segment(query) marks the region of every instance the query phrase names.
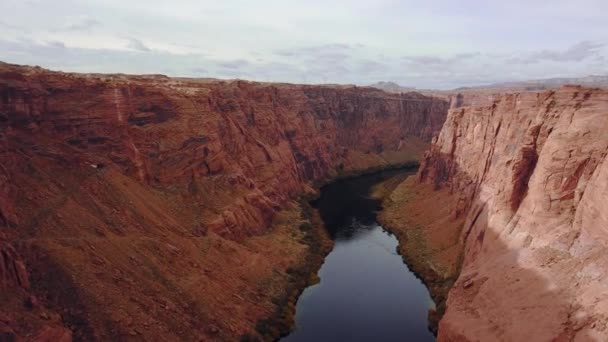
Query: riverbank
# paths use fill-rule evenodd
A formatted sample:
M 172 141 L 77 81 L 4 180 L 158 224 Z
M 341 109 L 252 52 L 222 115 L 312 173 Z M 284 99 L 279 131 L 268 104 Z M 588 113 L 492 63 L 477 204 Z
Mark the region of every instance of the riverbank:
M 296 202 L 292 208 L 288 208 L 280 217 L 289 217 L 290 222 L 281 222 L 281 218 L 275 225 L 279 227 L 283 225 L 290 225 L 297 228 L 297 233 L 293 237 L 305 250 L 295 263 L 283 271 L 287 273 L 287 279 L 284 283 L 284 291 L 275 291 L 274 297 L 272 301 L 276 306 L 274 313 L 268 317 L 258 320 L 255 326 L 255 331 L 241 336 L 241 341 L 255 341 L 260 339 L 272 341 L 287 335 L 292 331 L 295 325 L 294 318 L 297 300 L 305 289 L 319 281 L 318 274 L 326 256 L 330 253 L 333 247 L 333 243 L 317 209 L 313 208 L 310 203 L 318 198 L 323 187 L 333 182 L 376 174 L 382 172 L 401 169 L 414 171 L 419 165 L 417 161 L 411 160 L 409 161 L 354 171 L 346 171 L 339 174 L 334 178 L 314 184 L 313 191 L 304 195 Z M 391 191 L 384 192 L 383 196 L 388 196 L 397 185 L 401 184 L 405 177 L 392 177 L 382 183 L 385 190 L 390 187 Z
M 433 335 L 427 330 L 427 312 L 433 305 L 428 291 L 420 281 L 403 263 L 400 256 L 395 252 L 398 244 L 396 237 L 383 229 L 375 219 L 382 200 L 369 195 L 376 184 L 398 184 L 415 171 L 411 169 L 400 169 L 374 173 L 370 175 L 336 181 L 323 188 L 321 197 L 312 203 L 320 214 L 326 229 L 335 242 L 332 250 L 325 258 L 322 266 L 318 273 L 322 283 L 307 287 L 298 300 L 296 317 L 297 329 L 284 340 L 293 342 L 335 340 L 366 341 L 377 339 L 384 341 L 400 341 L 405 335 L 420 341 L 434 341 Z
M 295 232 L 292 236 L 305 250 L 298 260 L 283 270 L 287 275 L 283 290 L 276 293 L 272 301 L 275 306 L 275 312 L 268 317 L 258 320 L 255 326 L 255 333 L 246 334 L 241 336 L 241 341 L 259 341 L 260 336 L 264 341 L 273 341 L 287 335 L 294 327 L 295 306 L 299 296 L 306 287 L 318 282 L 317 273 L 321 266 L 326 255 L 331 251 L 333 243 L 325 230 L 319 215 L 306 199 L 301 199 L 289 212 L 289 216 L 297 218 L 297 229 L 293 229 L 293 221 L 290 225 Z
M 374 190 L 374 195 L 383 199 L 382 209 L 378 216 L 378 221 L 388 230 L 395 234 L 399 242 L 398 251 L 407 265 L 427 286 L 436 305 L 436 309 L 429 312 L 429 328 L 436 333 L 438 323 L 445 311 L 447 296 L 449 291 L 459 275 L 462 262 L 462 252 L 463 248 L 459 238 L 463 223 L 463 218 L 453 219 L 450 214 L 454 212 L 457 204 L 453 196 L 448 195 L 446 190 L 435 191 L 430 184 L 416 184 L 414 175 L 410 177 L 399 184 L 379 184 Z

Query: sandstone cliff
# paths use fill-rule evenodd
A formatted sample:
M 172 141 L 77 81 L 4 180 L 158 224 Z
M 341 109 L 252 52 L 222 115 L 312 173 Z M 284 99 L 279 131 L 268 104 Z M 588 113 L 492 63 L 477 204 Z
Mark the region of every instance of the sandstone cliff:
M 606 340 L 608 333 L 608 91 L 568 86 L 555 91 L 507 94 L 495 99 L 490 106 L 453 108 L 430 152 L 426 154 L 418 174 L 420 185 L 413 185 L 424 196 L 433 196 L 433 192 L 449 200 L 451 210 L 438 216 L 449 217 L 452 231 L 459 233 L 459 240 L 453 243 L 464 247 L 462 270 L 448 297 L 446 313 L 439 325 L 439 341 L 461 340 L 536 341 L 563 340 Z M 440 253 L 439 248 L 430 254 Z
M 242 81 L 208 81 L 157 76 L 92 75 L 51 72 L 41 69 L 0 64 L 0 245 L 2 290 L 0 316 L 0 333 L 25 337 L 42 334 L 39 339 L 112 339 L 131 338 L 192 340 L 204 338 L 232 340 L 252 330 L 257 321 L 270 315 L 291 276 L 287 271 L 305 259 L 310 248 L 295 227 L 301 221 L 292 199 L 312 191 L 311 184 L 343 174 L 416 160 L 444 123 L 448 102 L 410 92 L 398 98 L 370 88 L 262 84 Z

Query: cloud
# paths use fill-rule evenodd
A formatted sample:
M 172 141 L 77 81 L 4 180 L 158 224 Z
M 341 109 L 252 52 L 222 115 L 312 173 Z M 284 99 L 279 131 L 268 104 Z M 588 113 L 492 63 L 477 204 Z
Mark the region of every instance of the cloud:
M 15 41 L 0 40 L 0 49 L 1 55 L 0 60 L 21 64 L 40 65 L 47 68 L 78 72 L 141 73 L 146 74 L 164 72 L 167 66 L 171 66 L 174 75 L 187 76 L 192 75 L 189 69 L 210 64 L 210 61 L 199 55 L 175 55 L 161 51 L 155 51 L 155 53 L 141 53 L 137 51 L 121 49 L 110 49 L 104 48 L 98 49 L 82 48 L 70 46 L 58 41 L 47 42 L 43 43 L 27 39 Z M 41 55 L 45 56 L 44 63 L 40 63 L 38 59 Z
M 151 6 L 148 0 L 97 0 L 85 1 L 63 0 L 0 0 L 0 53 L 0 59 L 15 62 L 71 71 L 143 73 L 168 72 L 174 76 L 243 77 L 259 80 L 290 82 L 322 82 L 366 84 L 380 80 L 391 80 L 418 87 L 448 87 L 534 78 L 605 74 L 608 47 L 597 42 L 607 42 L 608 28 L 605 24 L 606 0 L 556 0 L 552 2 L 515 0 L 508 2 L 467 1 L 463 4 L 448 0 L 424 2 L 410 0 L 348 1 L 337 2 L 315 0 L 290 2 L 206 1 L 187 0 Z
M 402 58 L 406 62 L 417 64 L 426 65 L 436 65 L 449 63 L 450 61 L 446 59 L 438 57 L 432 56 L 406 56 Z
M 582 41 L 564 50 L 544 50 L 530 54 L 530 55 L 522 57 L 511 57 L 506 61 L 512 64 L 530 64 L 539 63 L 544 61 L 563 62 L 580 62 L 592 57 L 599 58 L 603 58 L 600 50 L 607 44 L 589 41 Z
M 563 51 L 559 51 L 545 50 L 539 53 L 535 57 L 538 59 L 545 60 L 549 60 L 561 62 L 579 62 L 589 57 L 597 55 L 600 48 L 604 47 L 604 44 L 587 41 L 583 41 L 578 43 Z
M 103 26 L 100 22 L 92 18 L 86 17 L 76 17 L 64 27 L 63 30 L 68 31 L 89 31 L 94 28 Z
M 283 57 L 292 57 L 296 55 L 298 53 L 294 50 L 278 50 L 280 51 L 276 51 L 275 54 L 280 56 Z
M 339 43 L 317 45 L 298 47 L 287 49 L 276 50 L 274 54 L 292 65 L 290 72 L 298 75 L 296 79 L 301 82 L 305 82 L 309 81 L 326 83 L 329 82 L 335 82 L 335 80 L 353 75 L 352 69 L 364 67 L 373 68 L 370 60 L 365 66 L 361 65 L 355 66 L 355 64 L 362 64 L 365 62 L 360 55 L 364 47 L 359 44 L 352 45 Z
M 50 41 L 52 42 L 48 42 L 47 45 L 52 48 L 65 49 L 67 48 L 65 44 L 63 42 L 59 41 Z
M 10 24 L 0 21 L 0 28 L 5 28 L 15 30 L 22 30 L 22 28 L 18 26 Z
M 366 74 L 369 73 L 384 72 L 390 70 L 390 66 L 384 63 L 369 59 L 365 59 L 358 61 L 356 67 L 357 72 L 364 73 Z
M 206 69 L 198 67 L 195 67 L 190 69 L 190 71 L 194 74 L 200 75 L 201 74 L 208 74 L 208 71 Z
M 310 58 L 310 57 L 321 58 L 334 56 L 334 57 L 338 56 L 342 58 L 357 49 L 362 47 L 360 44 L 353 46 L 347 44 L 337 43 L 332 44 L 327 44 L 312 46 L 292 48 L 290 49 L 281 49 L 274 52 L 275 54 L 283 57 L 287 57 Z
M 510 65 L 504 62 L 514 55 L 504 52 L 466 52 L 447 54 L 391 55 L 390 51 L 383 50 L 381 56 L 377 49 L 345 44 L 329 44 L 270 51 L 256 49 L 257 54 L 243 54 L 242 58 L 232 59 L 228 56 L 219 56 L 213 51 L 204 54 L 196 52 L 173 53 L 162 46 L 162 40 L 156 41 L 153 49 L 140 40 L 126 36 L 116 37 L 118 43 L 108 48 L 88 48 L 75 45 L 67 38 L 58 35 L 43 39 L 0 40 L 0 59 L 9 62 L 40 65 L 47 68 L 81 72 L 166 73 L 172 76 L 222 78 L 238 78 L 265 81 L 301 83 L 333 83 L 368 84 L 382 80 L 393 80 L 401 84 L 421 88 L 453 88 L 508 81 L 605 73 L 605 63 L 601 62 L 601 50 L 593 57 L 586 58 L 585 62 L 543 63 L 542 68 L 535 64 Z M 591 50 L 598 49 L 600 45 L 575 44 Z M 562 60 L 564 54 L 574 58 L 567 50 L 550 50 L 559 52 Z M 544 53 L 545 58 L 555 58 L 554 54 Z M 522 56 L 530 57 L 546 50 Z M 130 49 L 124 49 L 126 40 Z M 39 56 L 45 57 L 42 63 Z
M 457 60 L 464 60 L 474 58 L 482 55 L 478 52 L 468 52 L 466 53 L 462 53 L 456 54 L 453 58 Z
M 237 60 L 232 60 L 217 62 L 219 63 L 216 64 L 222 68 L 236 70 L 236 69 L 240 69 L 246 66 L 250 65 L 250 62 L 244 59 L 235 59 Z
M 407 64 L 414 64 L 420 66 L 427 66 L 436 67 L 440 66 L 444 67 L 451 66 L 457 63 L 466 62 L 477 57 L 481 57 L 481 54 L 477 52 L 470 52 L 466 53 L 461 53 L 448 57 L 443 57 L 430 55 L 412 56 L 406 56 L 402 57 L 402 61 L 403 61 Z
M 141 41 L 135 38 L 128 38 L 128 42 L 127 47 L 130 49 L 135 50 L 141 52 L 149 52 L 152 50 Z

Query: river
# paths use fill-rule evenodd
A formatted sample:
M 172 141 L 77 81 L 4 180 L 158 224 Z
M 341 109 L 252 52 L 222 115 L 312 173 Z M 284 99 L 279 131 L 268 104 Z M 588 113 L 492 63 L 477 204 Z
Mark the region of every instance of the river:
M 394 177 L 405 178 L 410 171 L 394 170 L 334 182 L 321 189 L 321 197 L 313 204 L 318 210 L 335 244 L 332 250 L 327 256 L 319 272 L 320 282 L 305 289 L 298 300 L 296 310 L 296 328 L 291 334 L 281 340 L 285 342 L 322 341 L 434 341 L 435 337 L 428 329 L 427 313 L 434 306 L 428 291 L 422 283 L 408 268 L 397 251 L 398 240 L 376 221 L 376 214 L 380 207 L 380 201 L 369 196 L 374 185 Z

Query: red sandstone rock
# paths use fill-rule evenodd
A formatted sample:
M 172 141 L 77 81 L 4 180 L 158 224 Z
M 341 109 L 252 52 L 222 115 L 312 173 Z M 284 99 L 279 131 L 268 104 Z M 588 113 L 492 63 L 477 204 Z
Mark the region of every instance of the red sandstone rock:
M 6 241 L 0 238 L 0 278 L 5 286 L 15 285 L 27 290 L 30 287 L 28 274 L 24 264 L 17 255 L 14 248 Z
M 465 244 L 465 256 L 461 276 L 449 294 L 447 311 L 440 323 L 439 340 L 487 340 L 522 341 L 575 340 L 579 341 L 606 340 L 608 332 L 605 328 L 608 321 L 608 229 L 608 161 L 608 91 L 575 87 L 564 87 L 556 91 L 503 95 L 488 106 L 457 108 L 450 111 L 445 125 L 429 153 L 425 155 L 419 174 L 420 181 L 448 187 L 454 195 L 464 199 L 462 209 L 456 215 L 466 215 L 462 238 Z
M 60 164 L 103 170 L 106 166 L 117 167 L 121 172 L 153 186 L 194 186 L 212 177 L 241 177 L 259 200 L 247 203 L 251 220 L 237 223 L 239 227 L 251 227 L 252 232 L 263 230 L 270 218 L 268 206 L 301 192 L 305 183 L 335 175 L 335 165 L 341 164 L 346 170 L 360 168 L 355 159 L 365 154 L 386 152 L 396 162 L 413 158 L 420 140 L 427 141 L 441 128 L 447 103 L 413 93 L 403 95 L 404 101 L 395 100 L 395 96 L 369 88 L 335 88 L 331 87 L 257 84 L 243 81 L 204 83 L 195 80 L 114 76 L 91 77 L 4 66 L 4 70 L 0 75 L 0 92 L 3 97 L 1 112 L 10 130 L 3 136 L 8 142 L 8 154 L 2 157 L 13 164 L 28 158 L 48 158 Z M 18 218 L 11 208 L 15 201 L 0 204 L 2 216 Z M 240 236 L 241 232 L 214 224 L 215 231 Z M 15 184 L 7 186 L 9 193 L 3 198 L 16 198 Z M 341 150 L 350 152 L 351 158 L 338 154 Z M 363 166 L 375 166 L 380 161 L 375 161 Z
M 142 339 L 197 340 L 212 338 L 201 327 L 217 325 L 219 339 L 234 340 L 255 326 L 255 321 L 272 314 L 271 302 L 285 280 L 280 272 L 299 259 L 292 253 L 306 247 L 289 240 L 270 241 L 264 238 L 278 211 L 302 194 L 311 192 L 311 184 L 348 172 L 416 160 L 444 122 L 448 102 L 413 93 L 405 94 L 400 99 L 371 88 L 268 84 L 240 81 L 211 81 L 153 76 L 95 75 L 71 74 L 0 64 L 0 225 L 8 227 L 7 242 L 21 241 L 1 279 L 10 279 L 10 290 L 19 300 L 0 307 L 21 319 L 41 328 L 46 323 L 37 312 L 19 312 L 31 290 L 42 301 L 41 310 L 58 311 L 73 330 L 75 340 L 112 340 L 124 338 L 144 321 L 149 327 L 141 330 Z M 252 298 L 268 279 L 275 281 L 262 300 Z M 155 298 L 167 298 L 171 310 L 159 309 Z M 25 259 L 33 289 L 27 290 L 24 264 L 18 262 Z M 60 332 L 48 331 L 44 334 L 62 339 Z M 19 336 L 36 332 L 14 329 Z M 199 263 L 213 272 L 200 272 Z
M 50 326 L 45 326 L 36 336 L 32 338 L 32 342 L 72 342 L 72 335 L 71 331 L 62 327 Z

